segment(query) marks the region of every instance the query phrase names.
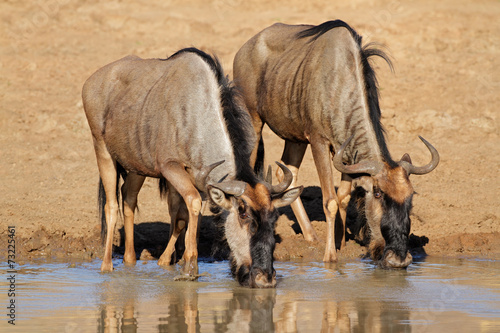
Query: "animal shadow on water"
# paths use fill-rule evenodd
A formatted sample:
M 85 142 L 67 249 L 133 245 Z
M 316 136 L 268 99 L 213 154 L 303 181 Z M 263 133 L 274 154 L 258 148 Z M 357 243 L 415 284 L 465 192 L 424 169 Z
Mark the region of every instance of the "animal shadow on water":
M 369 231 L 366 223 L 366 219 L 361 216 L 357 210 L 354 196 L 352 196 L 347 208 L 346 225 L 345 236 L 347 241 L 353 241 L 363 246 L 367 246 L 369 242 Z M 309 186 L 305 187 L 301 195 L 301 199 L 305 209 L 311 221 L 326 221 L 322 204 L 322 194 L 320 186 Z M 427 236 L 417 236 L 412 233 L 409 237 L 409 248 L 413 257 L 416 259 L 423 258 L 427 255 L 423 247 L 430 241 Z M 288 219 L 294 222 L 292 228 L 296 234 L 300 234 L 301 230 L 300 226 L 290 206 L 279 208 L 280 214 L 286 215 Z M 337 236 L 342 232 L 342 226 L 340 221 L 337 217 L 335 226 Z M 334 189 L 337 191 L 337 187 Z

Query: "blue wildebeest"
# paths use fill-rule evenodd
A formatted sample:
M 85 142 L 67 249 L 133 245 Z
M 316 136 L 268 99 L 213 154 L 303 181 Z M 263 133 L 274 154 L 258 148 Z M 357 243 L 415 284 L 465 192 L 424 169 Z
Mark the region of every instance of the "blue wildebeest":
M 410 223 L 409 217 L 414 190 L 409 180 L 410 174 L 425 174 L 433 170 L 439 162 L 438 152 L 426 141 L 422 140 L 432 154 L 432 161 L 424 166 L 413 166 L 407 153 L 398 163 L 392 159 L 386 144 L 384 131 L 380 121 L 381 113 L 379 106 L 377 80 L 368 59 L 373 56 L 379 56 L 391 63 L 383 52 L 368 45 L 362 47 L 361 38 L 346 22 L 335 20 L 317 26 L 276 24 L 263 30 L 244 44 L 234 58 L 234 82 L 241 89 L 247 108 L 251 115 L 255 131 L 260 138 L 264 122 L 286 142 L 281 160 L 291 169 L 294 176 L 292 187 L 296 182 L 298 170 L 308 144 L 310 144 L 322 191 L 324 210 L 328 226 L 327 242 L 323 261 L 337 261 L 336 242 L 342 247 L 345 243 L 345 230 L 346 208 L 351 196 L 351 184 L 363 191 L 357 191 L 359 207 L 363 210 L 370 233 L 369 249 L 373 258 L 390 267 L 406 267 L 411 263 L 412 257 L 408 250 Z M 306 240 L 314 241 L 317 237 L 300 200 L 296 200 L 292 206 Z M 340 185 L 335 193 L 330 155 L 334 155 L 334 167 L 342 173 Z M 335 237 L 335 222 L 337 211 L 343 223 L 342 237 Z M 257 144 L 250 160 L 255 163 L 258 150 Z
M 83 88 L 83 104 L 91 131 L 100 175 L 101 219 L 103 230 L 107 230 L 104 259 L 100 271 L 111 271 L 113 267 L 111 259 L 113 235 L 119 208 L 119 176 L 125 180 L 121 188 L 125 235 L 124 263 L 136 263 L 133 234 L 137 196 L 146 177 L 160 178 L 160 191 L 167 194 L 171 222 L 170 241 L 158 261 L 158 265 L 169 265 L 175 250 L 175 243 L 182 230 L 186 230 L 182 272 L 186 278 L 197 276 L 197 235 L 202 203 L 200 192 L 208 196 L 212 205 L 223 210 L 225 236 L 231 251 L 232 272 L 241 284 L 253 287 L 274 287 L 276 282 L 273 266 L 274 236 L 274 225 L 278 215 L 276 208 L 289 204 L 300 195 L 302 188 L 287 189 L 292 181 L 292 173 L 281 165 L 288 179 L 274 186 L 257 178 L 248 162 L 255 140 L 250 118 L 238 100 L 234 88 L 225 76 L 217 59 L 195 48 L 182 49 L 167 59 L 144 59 L 134 56 L 125 57 L 100 69 L 87 80 Z

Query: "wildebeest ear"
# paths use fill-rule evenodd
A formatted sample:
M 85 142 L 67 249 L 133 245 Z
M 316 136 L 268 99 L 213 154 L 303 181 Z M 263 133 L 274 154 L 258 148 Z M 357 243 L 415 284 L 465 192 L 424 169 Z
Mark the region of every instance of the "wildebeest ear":
M 280 193 L 280 194 L 273 196 L 273 200 L 272 201 L 275 208 L 280 208 L 289 205 L 296 199 L 299 197 L 303 190 L 303 186 L 293 188 L 286 191 Z
M 220 189 L 214 186 L 208 184 L 207 189 L 208 194 L 213 202 L 217 205 L 223 208 L 223 209 L 230 210 L 232 206 L 231 199 L 230 197 L 227 197 L 225 193 Z

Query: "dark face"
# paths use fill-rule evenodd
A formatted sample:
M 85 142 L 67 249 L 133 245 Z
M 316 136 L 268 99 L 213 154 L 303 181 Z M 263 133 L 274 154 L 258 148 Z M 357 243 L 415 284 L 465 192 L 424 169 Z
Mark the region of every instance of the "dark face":
M 278 216 L 277 210 L 273 208 L 270 210 L 266 209 L 256 210 L 249 206 L 247 202 L 243 199 L 238 199 L 239 203 L 238 214 L 239 222 L 242 227 L 242 237 L 248 238 L 250 260 L 241 265 L 238 264 L 233 252 L 231 263 L 232 273 L 241 285 L 256 288 L 264 288 L 275 287 L 276 283 L 275 271 L 273 267 L 273 255 L 275 246 L 274 229 Z
M 390 268 L 406 268 L 412 261 L 412 257 L 409 251 L 409 237 L 411 222 L 409 215 L 412 207 L 412 195 L 407 198 L 402 204 L 398 203 L 388 196 L 386 194 L 382 200 L 382 204 L 384 212 L 380 224 L 381 232 L 386 244 L 384 249 L 383 258 L 381 262 L 382 266 Z
M 383 267 L 394 268 L 406 268 L 412 261 L 412 257 L 409 251 L 409 236 L 411 223 L 410 218 L 410 213 L 412 206 L 413 189 L 406 173 L 400 166 L 394 169 L 386 170 L 382 174 L 372 177 L 367 177 L 361 182 L 364 190 L 364 207 L 366 219 L 369 229 L 369 237 L 370 241 L 369 246 L 371 255 L 374 260 L 378 260 Z
M 262 183 L 258 183 L 254 186 L 246 185 L 244 191 L 235 195 L 230 195 L 213 185 L 208 186 L 209 195 L 213 202 L 226 210 L 227 214 L 225 225 L 225 236 L 231 252 L 231 268 L 233 275 L 241 285 L 250 287 L 263 288 L 271 288 L 276 286 L 276 275 L 273 266 L 273 256 L 275 245 L 274 230 L 278 215 L 277 208 L 291 204 L 302 192 L 302 187 L 294 188 L 271 195 L 269 187 Z

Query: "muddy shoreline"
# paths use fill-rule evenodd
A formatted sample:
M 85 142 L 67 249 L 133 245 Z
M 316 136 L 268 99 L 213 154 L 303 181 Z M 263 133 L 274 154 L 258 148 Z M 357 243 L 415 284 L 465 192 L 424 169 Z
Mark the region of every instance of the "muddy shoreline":
M 100 228 L 96 227 L 85 236 L 71 236 L 57 230 L 49 230 L 42 226 L 28 237 L 16 234 L 16 261 L 31 262 L 42 259 L 50 260 L 54 259 L 71 261 L 76 260 L 82 260 L 102 259 L 104 248 L 100 240 Z M 429 239 L 426 235 L 419 236 L 412 233 L 410 237 L 410 250 L 413 256 L 421 258 L 426 256 L 457 257 L 500 260 L 500 233 L 455 234 L 440 238 Z M 274 255 L 275 260 L 282 261 L 298 259 L 314 261 L 322 261 L 325 245 L 326 221 L 313 221 L 312 223 L 320 238 L 318 242 L 309 242 L 304 240 L 297 222 L 290 220 L 284 212 L 278 221 L 276 229 L 276 238 L 277 242 Z M 166 246 L 169 233 L 169 224 L 162 222 L 145 222 L 135 226 L 135 247 L 138 260 L 157 260 Z M 228 250 L 221 240 L 217 245 L 217 227 L 210 216 L 205 216 L 202 220 L 199 248 L 199 257 L 206 259 L 227 259 Z M 338 252 L 339 261 L 361 258 L 366 258 L 367 248 L 355 240 L 353 235 L 347 232 L 346 247 Z M 114 256 L 121 256 L 124 252 L 124 232 L 123 225 L 119 225 L 115 233 L 114 242 Z M 6 259 L 6 253 L 0 253 L 0 258 Z
M 146 58 L 164 58 L 182 48 L 193 46 L 218 56 L 227 74 L 232 78 L 232 62 L 237 51 L 247 40 L 263 29 L 277 22 L 293 24 L 319 24 L 328 20 L 341 19 L 348 23 L 362 36 L 364 42 L 377 42 L 385 46 L 395 65 L 393 74 L 382 61 L 374 61 L 381 94 L 380 105 L 389 148 L 394 160 L 409 152 L 415 165 L 428 163 L 429 153 L 417 136 L 422 135 L 438 149 L 442 158 L 437 169 L 425 176 L 412 175 L 411 180 L 416 193 L 411 218 L 416 250 L 431 255 L 500 258 L 500 208 L 499 202 L 500 138 L 500 65 L 500 7 L 496 0 L 457 0 L 405 2 L 385 0 L 358 0 L 349 2 L 288 0 L 284 1 L 151 1 L 146 4 L 136 1 L 68 1 L 0 1 L 0 65 L 0 257 L 7 257 L 8 226 L 16 226 L 16 254 L 20 260 L 35 260 L 39 258 L 99 258 L 102 254 L 96 199 L 98 175 L 91 135 L 82 107 L 81 88 L 86 79 L 101 66 L 130 54 Z M 315 245 L 304 241 L 294 217 L 289 209 L 283 210 L 276 230 L 279 240 L 275 253 L 277 260 L 300 258 L 322 261 L 326 228 L 317 173 L 309 148 L 300 169 L 298 183 L 306 188 L 302 198 L 320 240 Z M 140 212 L 136 221 L 137 253 L 148 247 L 153 252 L 164 246 L 168 232 L 168 207 L 158 198 L 157 181 L 147 179 L 139 196 Z M 281 156 L 284 142 L 265 127 L 266 164 L 273 165 Z M 200 243 L 200 256 L 210 256 L 213 241 L 210 223 L 204 223 Z M 338 258 L 357 258 L 364 254 L 365 249 L 350 239 Z M 115 244 L 120 247 L 120 224 L 115 233 Z

